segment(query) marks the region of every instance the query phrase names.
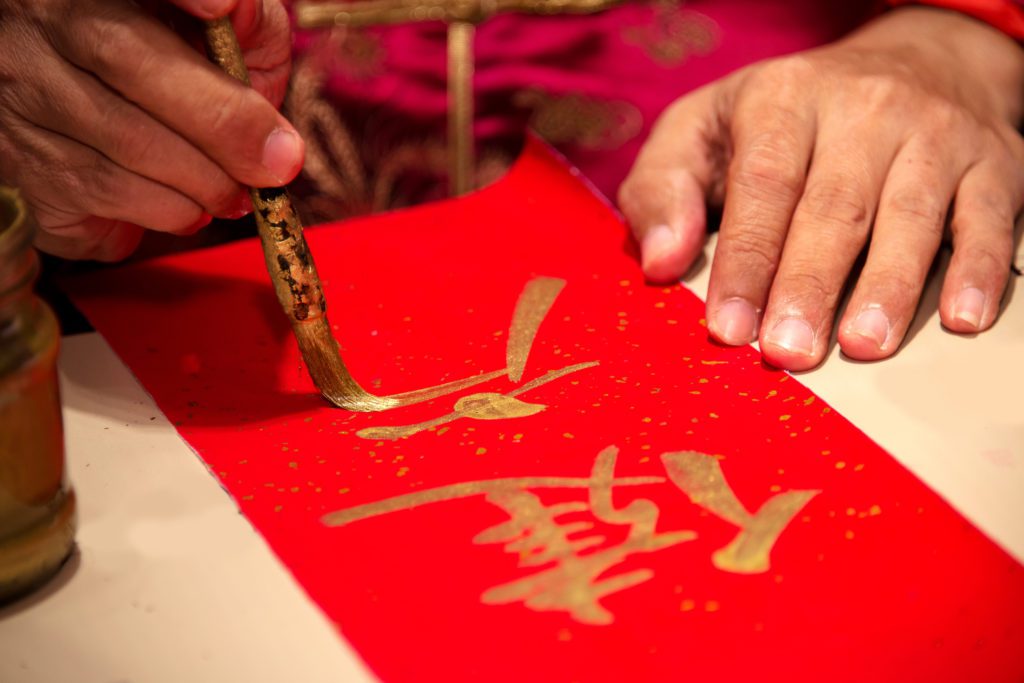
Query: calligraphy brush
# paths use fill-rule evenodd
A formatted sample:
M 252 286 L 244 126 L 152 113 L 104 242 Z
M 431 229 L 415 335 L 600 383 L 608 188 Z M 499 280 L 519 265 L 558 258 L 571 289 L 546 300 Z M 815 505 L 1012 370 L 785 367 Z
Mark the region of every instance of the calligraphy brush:
M 249 188 L 267 268 L 279 301 L 289 319 L 303 359 L 310 375 L 323 396 L 335 406 L 355 411 L 379 411 L 414 402 L 399 396 L 387 397 L 376 396 L 364 390 L 350 374 L 342 358 L 338 345 L 331 332 L 326 313 L 326 303 L 312 255 L 304 238 L 302 225 L 286 187 Z M 205 41 L 209 58 L 227 74 L 249 86 L 248 72 L 234 29 L 227 17 L 205 23 Z
M 312 255 L 304 238 L 302 225 L 286 187 L 249 188 L 266 263 L 278 299 L 288 318 L 310 376 L 324 397 L 335 406 L 359 412 L 383 411 L 431 400 L 513 373 L 525 360 L 525 355 L 519 363 L 514 351 L 506 368 L 421 389 L 387 396 L 378 396 L 364 390 L 348 371 L 326 316 L 327 305 Z M 205 23 L 205 40 L 209 58 L 227 74 L 248 86 L 250 82 L 246 65 L 232 25 L 226 17 Z M 522 334 L 532 342 L 532 334 L 526 325 Z M 517 347 L 510 337 L 510 348 Z M 550 301 L 538 306 L 550 306 Z

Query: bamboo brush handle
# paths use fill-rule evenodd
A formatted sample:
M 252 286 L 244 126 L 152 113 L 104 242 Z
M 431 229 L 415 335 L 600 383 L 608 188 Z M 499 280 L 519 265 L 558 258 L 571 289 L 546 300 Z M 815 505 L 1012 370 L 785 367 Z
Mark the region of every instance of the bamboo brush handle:
M 249 188 L 268 269 L 280 303 L 293 323 L 303 322 L 323 316 L 326 308 L 318 275 L 303 234 L 303 229 L 286 187 L 273 188 Z M 229 75 L 250 86 L 248 71 L 234 31 L 229 19 L 221 18 L 206 23 L 206 43 L 210 59 Z
M 312 379 L 326 399 L 336 406 L 358 411 L 382 410 L 395 405 L 395 401 L 370 394 L 361 388 L 346 369 L 326 316 L 326 303 L 313 259 L 304 237 L 302 226 L 286 187 L 273 188 L 249 188 L 267 268 L 279 301 L 290 321 L 302 355 Z M 208 57 L 226 73 L 249 86 L 248 71 L 232 25 L 228 17 L 206 22 L 205 32 Z

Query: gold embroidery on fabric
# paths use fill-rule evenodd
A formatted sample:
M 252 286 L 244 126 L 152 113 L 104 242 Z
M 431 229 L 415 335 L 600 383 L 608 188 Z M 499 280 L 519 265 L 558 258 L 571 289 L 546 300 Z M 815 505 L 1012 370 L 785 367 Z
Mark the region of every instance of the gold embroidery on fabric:
M 697 532 L 688 530 L 657 533 L 660 510 L 652 500 L 638 498 L 619 508 L 613 504 L 613 487 L 665 484 L 664 477 L 614 477 L 618 449 L 612 445 L 597 454 L 589 478 L 555 477 L 521 477 L 465 482 L 402 495 L 326 514 L 322 519 L 324 525 L 338 527 L 366 519 L 430 504 L 483 495 L 486 501 L 507 512 L 509 519 L 476 534 L 473 544 L 502 543 L 505 551 L 516 556 L 520 568 L 546 568 L 483 591 L 481 602 L 494 605 L 519 602 L 532 611 L 562 611 L 581 624 L 604 625 L 613 623 L 614 615 L 600 603 L 602 598 L 648 581 L 655 575 L 652 569 L 643 568 L 607 576 L 608 572 L 633 555 L 653 552 L 697 539 Z M 692 503 L 743 528 L 734 542 L 713 555 L 714 566 L 723 571 L 744 574 L 767 570 L 771 548 L 792 519 L 819 491 L 789 491 L 770 498 L 754 516 L 748 513 L 725 479 L 716 457 L 694 452 L 663 453 L 662 460 L 671 481 L 686 493 Z M 596 524 L 583 520 L 562 520 L 567 516 L 589 512 L 603 524 L 628 527 L 624 541 L 608 546 L 606 537 L 596 534 L 578 537 L 593 530 Z M 533 489 L 580 489 L 588 490 L 588 502 L 572 501 L 545 505 Z
M 637 136 L 642 128 L 642 115 L 634 105 L 625 101 L 605 101 L 589 97 L 579 93 L 553 95 L 537 87 L 517 92 L 513 99 L 515 106 L 532 110 L 530 125 L 539 135 L 552 144 L 573 144 L 585 149 L 602 150 L 613 150 Z
M 366 81 L 382 73 L 386 52 L 377 36 L 359 28 L 348 28 L 344 40 L 340 41 L 337 51 L 337 66 L 345 75 L 353 80 Z M 336 27 L 332 32 L 345 30 Z
M 383 211 L 400 204 L 395 195 L 395 188 L 403 174 L 414 171 L 440 179 L 446 178 L 447 160 L 446 148 L 442 140 L 426 140 L 422 142 L 407 142 L 382 151 L 377 149 L 367 155 L 334 106 L 322 97 L 323 80 L 330 69 L 338 68 L 357 81 L 378 74 L 383 60 L 383 49 L 372 35 L 362 30 L 341 27 L 329 30 L 296 62 L 285 107 L 290 119 L 306 142 L 306 160 L 302 175 L 311 181 L 317 191 L 302 202 L 309 222 L 319 222 Z
M 296 62 L 285 107 L 293 124 L 306 142 L 306 155 L 303 175 L 311 180 L 321 195 L 338 203 L 349 216 L 366 213 L 371 209 L 367 175 L 354 138 L 334 108 L 321 97 L 322 79 L 330 59 L 327 55 L 337 52 L 349 34 L 345 29 L 336 29 L 327 33 L 319 44 L 310 49 L 309 53 Z
M 715 22 L 703 14 L 683 8 L 681 0 L 657 0 L 653 4 L 653 17 L 651 23 L 645 26 L 632 26 L 624 29 L 622 35 L 624 42 L 641 47 L 651 59 L 660 64 L 671 67 L 678 66 L 684 63 L 692 56 L 704 56 L 711 53 L 719 44 L 719 29 Z

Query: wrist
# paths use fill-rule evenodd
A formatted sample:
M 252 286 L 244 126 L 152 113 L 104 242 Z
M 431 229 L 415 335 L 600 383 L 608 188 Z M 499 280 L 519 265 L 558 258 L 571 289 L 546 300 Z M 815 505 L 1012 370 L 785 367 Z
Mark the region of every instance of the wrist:
M 893 10 L 878 17 L 848 37 L 844 42 L 855 47 L 888 50 L 898 59 L 911 53 L 960 79 L 970 79 L 962 87 L 973 97 L 982 96 L 990 99 L 987 109 L 1015 127 L 1019 127 L 1024 119 L 1024 47 L 1001 31 L 977 19 L 954 11 L 928 6 L 910 6 Z

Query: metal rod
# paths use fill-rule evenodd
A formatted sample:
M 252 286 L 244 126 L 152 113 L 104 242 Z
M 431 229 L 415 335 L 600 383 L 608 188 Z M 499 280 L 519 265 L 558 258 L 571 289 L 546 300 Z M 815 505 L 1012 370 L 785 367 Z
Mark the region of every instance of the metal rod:
M 449 105 L 448 124 L 449 138 L 448 142 L 450 195 L 456 196 L 465 194 L 473 189 L 474 144 L 473 129 L 473 74 L 474 70 L 473 43 L 475 32 L 474 24 L 464 21 L 452 21 L 448 27 L 448 99 Z

